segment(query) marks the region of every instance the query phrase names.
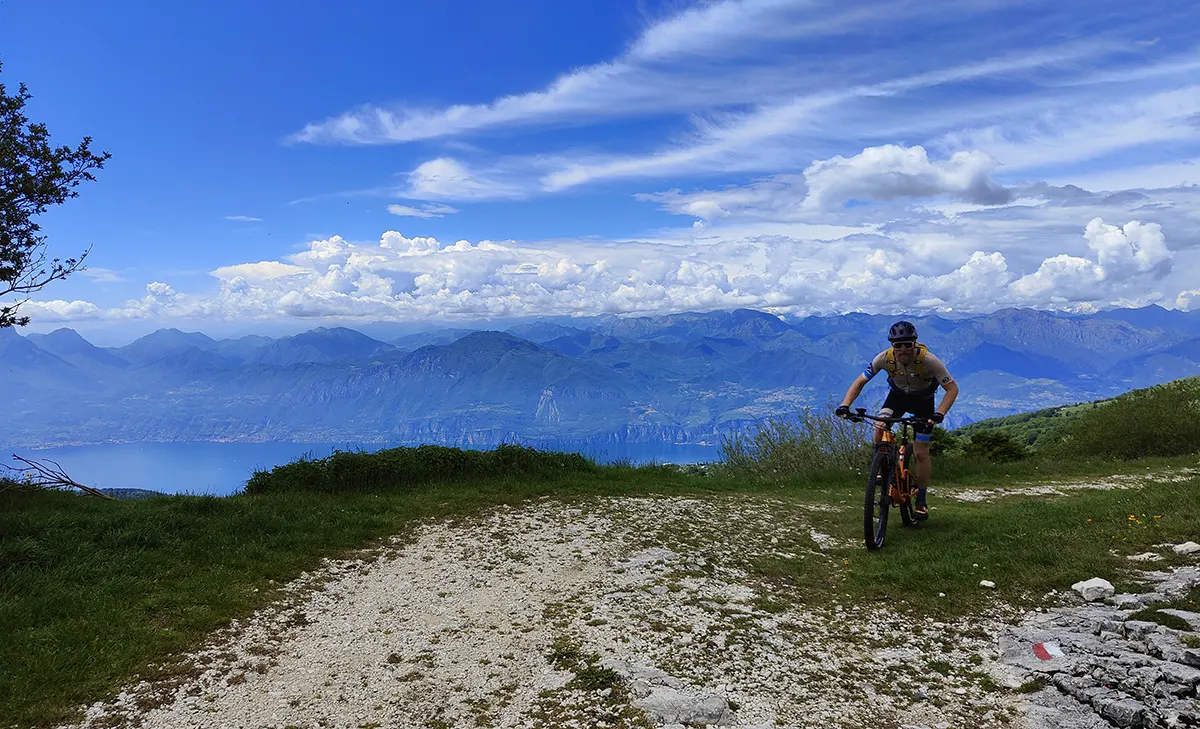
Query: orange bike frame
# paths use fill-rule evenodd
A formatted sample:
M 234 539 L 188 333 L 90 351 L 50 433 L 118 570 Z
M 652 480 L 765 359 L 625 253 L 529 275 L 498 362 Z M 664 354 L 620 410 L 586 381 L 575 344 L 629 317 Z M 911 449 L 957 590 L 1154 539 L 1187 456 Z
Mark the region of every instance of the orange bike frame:
M 906 444 L 897 446 L 895 436 L 891 429 L 883 429 L 879 443 L 886 443 L 890 447 L 897 447 L 896 465 L 889 491 L 891 499 L 895 502 L 902 503 L 906 502 L 910 495 L 910 475 L 905 463 L 906 450 L 910 445 Z

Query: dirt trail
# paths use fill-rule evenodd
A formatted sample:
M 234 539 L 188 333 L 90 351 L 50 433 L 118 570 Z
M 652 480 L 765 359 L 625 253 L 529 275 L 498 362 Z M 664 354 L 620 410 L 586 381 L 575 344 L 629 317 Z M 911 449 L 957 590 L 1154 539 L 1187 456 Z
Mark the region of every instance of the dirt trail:
M 913 627 L 873 605 L 868 611 L 831 603 L 816 610 L 794 607 L 736 566 L 755 558 L 834 561 L 826 552 L 837 540 L 820 532 L 822 509 L 753 496 L 597 499 L 571 507 L 552 500 L 493 511 L 468 524 L 430 523 L 368 558 L 334 562 L 286 587 L 290 598 L 213 637 L 209 647 L 188 658 L 196 669 L 183 683 L 134 686 L 111 703 L 91 706 L 81 726 L 206 727 L 619 727 L 708 724 L 768 727 L 962 727 L 1022 726 L 1014 698 L 996 689 L 989 674 L 1002 617 Z

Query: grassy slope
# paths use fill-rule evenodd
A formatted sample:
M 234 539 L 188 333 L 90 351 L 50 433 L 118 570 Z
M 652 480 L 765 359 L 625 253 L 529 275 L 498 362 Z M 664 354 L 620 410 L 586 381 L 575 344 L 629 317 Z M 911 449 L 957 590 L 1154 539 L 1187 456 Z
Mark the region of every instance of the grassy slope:
M 1173 381 L 1149 388 L 1134 390 L 1114 398 L 1061 406 L 980 421 L 951 431 L 954 435 L 968 437 L 977 432 L 995 430 L 1011 435 L 1020 441 L 1036 448 L 1049 446 L 1073 428 L 1086 425 L 1086 421 L 1095 418 L 1093 411 L 1114 405 L 1120 410 L 1138 409 L 1138 401 L 1159 393 L 1170 393 L 1171 397 L 1179 401 L 1194 400 L 1200 392 L 1200 376 Z

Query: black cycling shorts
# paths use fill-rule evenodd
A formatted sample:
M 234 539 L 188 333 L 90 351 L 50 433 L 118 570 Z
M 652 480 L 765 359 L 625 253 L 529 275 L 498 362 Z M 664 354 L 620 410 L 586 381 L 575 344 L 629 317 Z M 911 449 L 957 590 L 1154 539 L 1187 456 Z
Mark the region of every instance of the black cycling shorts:
M 909 394 L 898 390 L 891 390 L 885 399 L 880 411 L 880 417 L 902 417 L 907 413 L 917 417 L 931 418 L 935 411 L 934 393 L 928 393 Z M 933 423 L 924 426 L 914 427 L 915 432 L 920 435 L 915 440 L 927 442 L 933 431 Z

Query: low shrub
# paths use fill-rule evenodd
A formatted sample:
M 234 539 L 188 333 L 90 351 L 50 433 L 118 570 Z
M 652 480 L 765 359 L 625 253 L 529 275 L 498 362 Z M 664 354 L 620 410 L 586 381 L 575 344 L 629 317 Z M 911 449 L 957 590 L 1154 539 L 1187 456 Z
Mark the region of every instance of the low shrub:
M 994 463 L 1001 463 L 1021 460 L 1027 457 L 1030 453 L 1026 446 L 1015 437 L 1000 430 L 975 432 L 962 447 L 964 455 L 971 458 L 978 458 Z
M 479 451 L 432 445 L 386 449 L 376 452 L 338 451 L 323 459 L 306 458 L 265 471 L 256 471 L 247 482 L 246 492 L 252 494 L 283 491 L 313 491 L 326 492 L 392 489 L 433 483 L 514 478 L 548 478 L 567 474 L 596 472 L 599 468 L 593 461 L 579 454 L 540 451 L 522 445 L 506 444 L 489 451 Z
M 792 418 L 772 418 L 758 425 L 749 433 L 736 433 L 722 438 L 718 468 L 728 474 L 773 479 L 831 470 L 852 470 L 864 468 L 870 456 L 869 426 L 835 417 L 831 407 L 818 412 L 805 407 Z

